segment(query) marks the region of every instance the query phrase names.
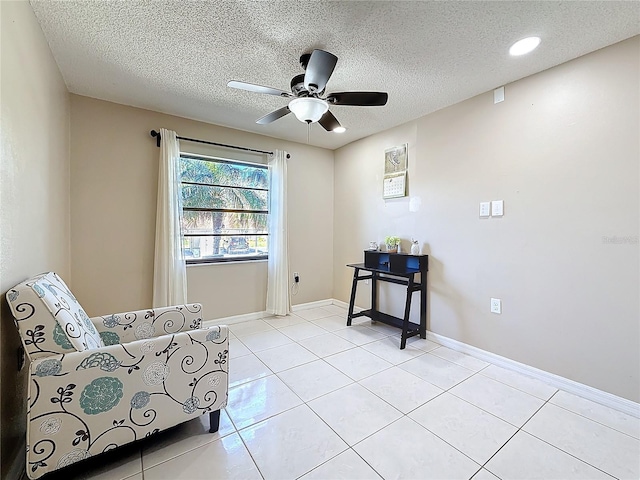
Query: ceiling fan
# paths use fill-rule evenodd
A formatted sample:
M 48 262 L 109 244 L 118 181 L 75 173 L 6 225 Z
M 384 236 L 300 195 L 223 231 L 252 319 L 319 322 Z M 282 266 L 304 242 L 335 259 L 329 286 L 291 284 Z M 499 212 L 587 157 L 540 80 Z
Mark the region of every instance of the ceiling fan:
M 325 87 L 334 70 L 338 59 L 334 54 L 317 49 L 310 54 L 303 54 L 300 58 L 300 63 L 306 73 L 297 75 L 291 80 L 291 93 L 278 89 L 237 81 L 228 82 L 229 87 L 245 90 L 252 92 L 280 96 L 292 99 L 289 104 L 258 119 L 256 123 L 264 125 L 268 124 L 293 112 L 299 120 L 308 124 L 317 122 L 326 130 L 340 133 L 345 131 L 336 118 L 329 110 L 329 105 L 350 106 L 385 106 L 389 95 L 385 92 L 342 92 L 330 93 L 325 96 Z

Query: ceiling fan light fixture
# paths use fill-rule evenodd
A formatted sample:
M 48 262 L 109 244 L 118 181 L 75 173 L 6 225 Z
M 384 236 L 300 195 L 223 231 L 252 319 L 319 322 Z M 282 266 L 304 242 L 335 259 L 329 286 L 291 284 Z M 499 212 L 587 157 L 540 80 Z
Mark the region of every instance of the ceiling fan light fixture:
M 518 56 L 523 55 L 529 53 L 539 46 L 541 39 L 538 37 L 527 37 L 516 42 L 510 47 L 509 51 L 510 55 L 514 56 Z
M 312 97 L 304 97 L 293 99 L 288 106 L 289 108 L 301 122 L 308 123 L 313 123 L 318 122 L 323 115 L 328 111 L 329 107 L 327 101 Z

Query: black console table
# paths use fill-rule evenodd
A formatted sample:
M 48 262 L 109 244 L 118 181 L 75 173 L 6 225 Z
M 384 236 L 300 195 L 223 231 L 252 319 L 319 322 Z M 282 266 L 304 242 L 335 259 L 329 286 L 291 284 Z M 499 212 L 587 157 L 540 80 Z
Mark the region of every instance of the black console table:
M 422 338 L 426 338 L 427 279 L 428 265 L 428 255 L 413 255 L 398 253 L 390 253 L 375 251 L 365 251 L 365 262 L 360 264 L 350 264 L 346 266 L 354 268 L 354 274 L 347 320 L 347 326 L 351 326 L 353 318 L 365 316 L 377 321 L 397 327 L 402 329 L 400 349 L 405 349 L 407 338 L 418 335 Z M 380 281 L 405 285 L 407 288 L 404 318 L 395 317 L 379 311 L 378 307 L 377 288 Z M 371 279 L 371 308 L 354 314 L 354 306 L 358 281 Z M 412 294 L 416 291 L 420 292 L 420 325 L 409 321 Z M 361 270 L 371 273 L 360 276 Z M 420 281 L 416 282 L 416 274 L 420 274 Z

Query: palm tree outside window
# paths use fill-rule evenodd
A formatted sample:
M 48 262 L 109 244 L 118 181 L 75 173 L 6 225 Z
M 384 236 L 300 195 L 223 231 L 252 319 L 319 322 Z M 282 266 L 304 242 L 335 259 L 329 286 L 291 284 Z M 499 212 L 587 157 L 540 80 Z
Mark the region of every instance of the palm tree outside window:
M 269 171 L 267 165 L 224 159 L 181 154 L 180 164 L 181 168 L 183 215 L 182 229 L 183 249 L 187 263 L 208 263 L 263 259 L 268 259 L 268 203 Z

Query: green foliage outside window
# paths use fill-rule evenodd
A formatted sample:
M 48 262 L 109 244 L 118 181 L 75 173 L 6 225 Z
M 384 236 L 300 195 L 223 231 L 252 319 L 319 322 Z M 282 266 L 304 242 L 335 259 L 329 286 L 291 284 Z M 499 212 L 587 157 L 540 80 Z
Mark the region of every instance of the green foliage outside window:
M 265 258 L 268 252 L 268 195 L 269 173 L 267 168 L 257 165 L 224 161 L 215 161 L 183 156 L 181 162 L 183 217 L 182 227 L 183 237 L 183 247 L 187 261 L 224 261 L 232 259 L 260 257 Z

